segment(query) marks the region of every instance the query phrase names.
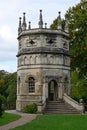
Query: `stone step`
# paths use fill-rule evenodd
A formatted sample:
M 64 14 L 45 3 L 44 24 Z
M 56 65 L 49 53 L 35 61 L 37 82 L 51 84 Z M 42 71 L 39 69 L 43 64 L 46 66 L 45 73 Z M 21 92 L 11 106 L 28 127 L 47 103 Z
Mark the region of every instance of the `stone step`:
M 56 111 L 60 110 L 60 111 L 64 110 L 62 111 L 77 111 L 75 109 L 71 108 L 69 109 L 68 107 L 67 109 L 61 108 L 47 108 L 47 110 L 48 110 L 52 111 L 50 110 Z
M 49 101 L 47 104 L 46 108 L 44 112 L 46 114 L 79 114 L 81 113 L 70 105 L 66 103 L 62 100 L 58 100 L 60 101 Z
M 68 112 L 64 112 L 66 111 L 61 112 L 59 111 L 60 112 L 56 111 L 55 112 L 53 111 L 47 111 L 43 114 L 81 114 L 78 112 L 70 112 L 72 111 Z
M 57 105 L 53 106 L 51 105 L 47 105 L 47 107 L 45 108 L 50 109 L 72 109 L 70 110 L 75 109 L 73 107 L 64 105 Z
M 53 101 L 48 101 L 48 103 L 53 103 L 51 104 L 56 103 L 63 103 L 61 102 L 65 103 L 64 102 L 61 98 L 61 100 Z

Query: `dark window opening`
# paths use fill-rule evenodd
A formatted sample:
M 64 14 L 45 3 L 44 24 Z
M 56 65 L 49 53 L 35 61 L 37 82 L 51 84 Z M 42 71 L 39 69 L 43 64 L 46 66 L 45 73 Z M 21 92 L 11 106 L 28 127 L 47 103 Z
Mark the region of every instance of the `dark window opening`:
M 35 79 L 32 77 L 30 77 L 29 80 L 29 93 L 34 93 L 35 91 Z

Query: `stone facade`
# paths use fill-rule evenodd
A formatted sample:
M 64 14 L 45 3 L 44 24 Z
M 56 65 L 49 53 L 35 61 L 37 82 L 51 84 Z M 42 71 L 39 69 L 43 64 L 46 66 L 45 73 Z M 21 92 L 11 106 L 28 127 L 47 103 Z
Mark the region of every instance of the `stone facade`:
M 38 107 L 38 112 L 42 112 L 46 105 L 47 100 L 53 100 L 51 101 L 62 99 L 65 92 L 68 95 L 70 95 L 70 63 L 69 44 L 69 38 L 68 29 L 66 25 L 64 32 L 62 29 L 61 24 L 61 20 L 60 11 L 59 14 L 58 21 L 59 21 L 58 25 L 58 29 L 54 30 L 50 29 L 47 28 L 45 23 L 45 28 L 43 28 L 43 27 L 42 11 L 40 10 L 39 24 L 39 28 L 33 29 L 31 29 L 30 21 L 28 29 L 26 29 L 26 23 L 25 12 L 23 15 L 23 23 L 21 23 L 21 17 L 19 21 L 18 36 L 18 52 L 17 57 L 18 61 L 17 78 L 17 95 L 16 110 L 21 111 L 25 105 L 33 103 L 37 103 Z

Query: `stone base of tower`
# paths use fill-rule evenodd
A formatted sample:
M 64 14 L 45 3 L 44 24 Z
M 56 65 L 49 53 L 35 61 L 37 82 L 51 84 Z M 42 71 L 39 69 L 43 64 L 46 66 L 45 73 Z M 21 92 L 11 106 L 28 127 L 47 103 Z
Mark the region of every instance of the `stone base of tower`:
M 38 111 L 36 112 L 41 113 L 42 113 L 45 106 L 41 103 L 35 102 L 36 101 L 31 102 L 27 101 L 29 102 L 25 101 L 18 101 L 17 99 L 16 104 L 16 110 L 21 112 L 24 107 L 29 104 L 36 103 L 38 107 Z

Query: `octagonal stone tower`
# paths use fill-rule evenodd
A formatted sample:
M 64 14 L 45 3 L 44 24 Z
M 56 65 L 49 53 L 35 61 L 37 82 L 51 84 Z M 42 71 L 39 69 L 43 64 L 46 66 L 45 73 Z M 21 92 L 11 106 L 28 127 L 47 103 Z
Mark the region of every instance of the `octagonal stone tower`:
M 68 27 L 67 20 L 65 26 L 65 30 L 62 30 L 61 16 L 59 11 L 58 22 L 58 27 L 56 30 L 48 29 L 47 26 L 46 22 L 44 28 L 43 26 L 42 9 L 41 11 L 40 9 L 39 24 L 39 28 L 37 28 L 31 29 L 31 22 L 29 22 L 28 30 L 27 27 L 25 13 L 23 13 L 23 20 L 21 24 L 21 18 L 19 18 L 18 38 L 18 51 L 17 58 L 18 62 L 17 75 L 17 95 L 16 110 L 21 111 L 25 105 L 26 106 L 27 104 L 36 103 L 38 106 L 38 112 L 42 112 L 46 106 L 47 101 L 56 101 L 63 98 L 64 93 L 65 93 L 70 96 L 70 63 L 69 44 L 69 40 Z

